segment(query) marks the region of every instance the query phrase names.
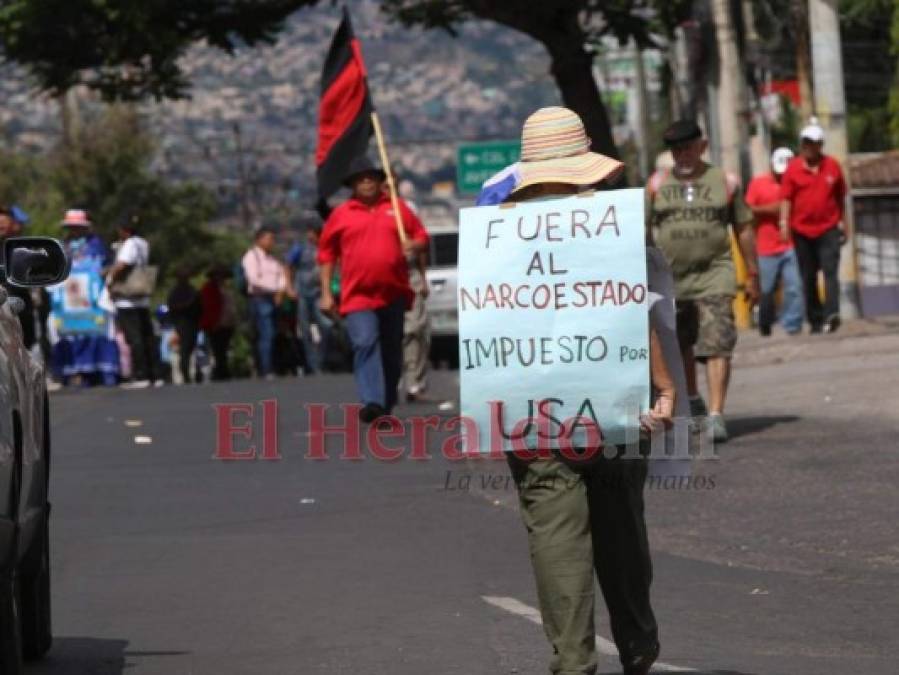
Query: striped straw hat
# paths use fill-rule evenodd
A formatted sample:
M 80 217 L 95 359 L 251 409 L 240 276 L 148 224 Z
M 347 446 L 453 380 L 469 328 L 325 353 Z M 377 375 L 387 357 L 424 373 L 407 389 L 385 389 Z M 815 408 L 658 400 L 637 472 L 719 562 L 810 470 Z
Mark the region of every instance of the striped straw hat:
M 625 168 L 622 162 L 589 150 L 590 144 L 580 117 L 571 110 L 561 107 L 548 107 L 537 110 L 525 121 L 522 133 L 522 152 L 520 165 L 521 180 L 512 195 L 526 187 L 540 183 L 559 183 L 584 186 L 592 185 L 616 176 Z

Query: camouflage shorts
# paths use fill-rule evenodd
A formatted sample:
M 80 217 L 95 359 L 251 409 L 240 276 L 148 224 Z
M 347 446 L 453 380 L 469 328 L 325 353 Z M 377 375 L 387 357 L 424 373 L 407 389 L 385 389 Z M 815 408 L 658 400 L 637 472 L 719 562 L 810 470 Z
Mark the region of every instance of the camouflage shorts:
M 677 301 L 677 328 L 678 338 L 682 346 L 694 346 L 694 356 L 700 361 L 710 357 L 730 357 L 736 344 L 737 338 L 733 308 L 733 295 L 717 295 L 690 300 Z

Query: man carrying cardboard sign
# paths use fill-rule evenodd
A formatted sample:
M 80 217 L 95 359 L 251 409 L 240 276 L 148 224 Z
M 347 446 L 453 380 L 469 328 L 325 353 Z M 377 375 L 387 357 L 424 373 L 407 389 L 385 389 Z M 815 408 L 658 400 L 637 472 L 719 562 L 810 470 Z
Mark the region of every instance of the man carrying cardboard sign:
M 594 573 L 598 579 L 609 610 L 614 638 L 626 675 L 646 675 L 659 653 L 657 624 L 649 601 L 651 563 L 643 513 L 643 488 L 648 466 L 643 457 L 596 457 L 589 461 L 575 461 L 555 450 L 526 460 L 520 452 L 506 454 L 519 492 L 521 514 L 527 529 L 544 629 L 553 649 L 551 672 L 561 675 L 592 675 L 597 669 L 594 622 Z M 523 131 L 522 161 L 515 167 L 511 190 L 500 197 L 508 203 L 571 195 L 617 175 L 623 167 L 620 162 L 589 151 L 590 143 L 579 116 L 564 108 L 543 108 L 527 119 Z M 670 423 L 674 404 L 674 387 L 655 332 L 650 331 L 649 366 L 656 397 L 645 425 Z M 540 311 L 555 313 L 583 311 L 555 304 Z M 584 390 L 615 386 L 615 382 L 588 382 Z M 594 329 L 587 313 L 581 327 L 584 333 Z M 642 228 L 642 223 L 621 223 L 620 227 Z M 557 245 L 551 237 L 545 245 L 548 250 Z

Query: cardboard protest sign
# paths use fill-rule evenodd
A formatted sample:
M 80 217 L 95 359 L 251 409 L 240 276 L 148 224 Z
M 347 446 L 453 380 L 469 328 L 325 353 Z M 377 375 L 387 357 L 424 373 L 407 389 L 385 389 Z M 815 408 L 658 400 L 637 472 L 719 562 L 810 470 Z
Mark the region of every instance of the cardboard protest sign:
M 639 435 L 639 417 L 649 406 L 648 298 L 642 189 L 631 189 L 506 205 L 462 209 L 460 219 L 458 294 L 462 415 L 474 422 L 478 431 L 478 451 L 487 452 L 501 444 L 505 452 L 520 447 L 557 449 L 589 445 L 597 426 L 606 445 L 633 442 Z

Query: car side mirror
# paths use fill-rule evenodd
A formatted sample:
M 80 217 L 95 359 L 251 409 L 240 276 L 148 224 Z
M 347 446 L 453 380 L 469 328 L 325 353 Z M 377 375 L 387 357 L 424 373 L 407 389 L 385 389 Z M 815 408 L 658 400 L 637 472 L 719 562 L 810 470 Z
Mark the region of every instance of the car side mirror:
M 55 239 L 47 237 L 15 237 L 6 240 L 3 244 L 3 250 L 5 265 L 4 269 L 7 282 L 15 286 L 34 287 L 54 285 L 66 279 L 69 273 L 70 262 L 61 243 Z

